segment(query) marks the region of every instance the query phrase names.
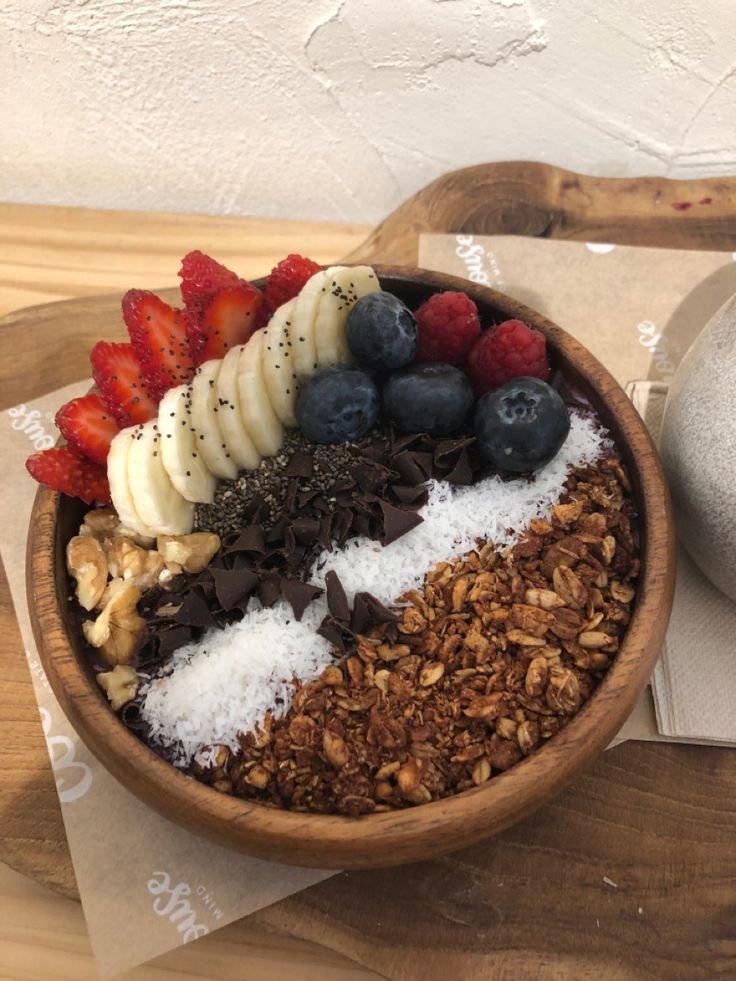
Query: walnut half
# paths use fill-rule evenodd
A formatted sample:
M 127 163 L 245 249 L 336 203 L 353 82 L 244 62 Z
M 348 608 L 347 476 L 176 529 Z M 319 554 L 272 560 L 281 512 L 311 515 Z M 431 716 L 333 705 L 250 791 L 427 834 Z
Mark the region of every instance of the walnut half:
M 146 623 L 137 613 L 136 605 L 141 596 L 140 590 L 129 581 L 113 580 L 107 590 L 106 605 L 95 621 L 86 621 L 83 625 L 84 636 L 90 645 L 99 649 L 105 661 L 112 667 L 121 664 L 129 664 L 132 660 L 137 641 Z
M 208 532 L 196 532 L 188 535 L 178 536 L 165 535 L 157 537 L 157 548 L 167 567 L 173 573 L 178 574 L 183 571 L 191 574 L 203 571 L 220 548 L 220 539 L 218 535 Z
M 92 610 L 100 603 L 107 584 L 108 568 L 104 552 L 98 540 L 93 537 L 80 535 L 73 538 L 68 543 L 66 553 L 67 568 L 70 574 L 76 581 L 76 596 L 81 606 L 86 610 Z
M 112 707 L 115 712 L 136 696 L 138 685 L 138 674 L 130 665 L 118 664 L 109 672 L 102 672 L 97 675 L 97 681 L 106 693 Z

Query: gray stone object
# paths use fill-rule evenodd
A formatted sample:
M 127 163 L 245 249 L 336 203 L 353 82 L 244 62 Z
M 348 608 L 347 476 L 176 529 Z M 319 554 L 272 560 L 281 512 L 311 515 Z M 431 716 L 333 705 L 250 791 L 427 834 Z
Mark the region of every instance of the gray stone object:
M 695 562 L 715 586 L 736 603 L 736 299 L 734 295 L 712 318 L 686 354 L 671 384 L 665 408 L 660 444 L 660 450 L 673 498 L 678 536 Z

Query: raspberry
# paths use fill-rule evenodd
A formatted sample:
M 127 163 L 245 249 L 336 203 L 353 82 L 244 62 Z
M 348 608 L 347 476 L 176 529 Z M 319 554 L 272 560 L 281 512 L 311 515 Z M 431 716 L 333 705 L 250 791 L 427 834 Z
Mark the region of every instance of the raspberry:
M 267 278 L 264 289 L 265 305 L 269 313 L 297 295 L 308 280 L 322 267 L 310 259 L 296 254 L 290 254 L 276 265 Z
M 462 365 L 480 333 L 480 322 L 476 305 L 464 292 L 447 291 L 433 295 L 414 312 L 418 327 L 418 343 L 416 362 L 444 362 L 453 365 Z
M 468 357 L 466 371 L 478 395 L 497 387 L 514 378 L 521 377 L 533 377 L 546 381 L 550 374 L 544 335 L 519 320 L 508 320 L 484 332 L 474 345 Z

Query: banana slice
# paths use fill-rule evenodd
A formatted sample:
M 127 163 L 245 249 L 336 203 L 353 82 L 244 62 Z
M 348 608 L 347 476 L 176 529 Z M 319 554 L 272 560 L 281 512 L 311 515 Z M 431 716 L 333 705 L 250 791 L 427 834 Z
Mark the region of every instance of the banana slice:
M 181 535 L 190 533 L 193 525 L 194 505 L 185 499 L 175 488 L 164 467 L 161 451 L 161 441 L 157 421 L 151 420 L 135 428 L 128 453 L 127 466 L 128 485 L 135 510 L 148 530 L 146 534 L 162 534 Z M 143 534 L 142 528 L 133 528 Z
M 262 358 L 266 343 L 265 331 L 261 329 L 254 333 L 245 345 L 241 346 L 238 368 L 238 390 L 241 415 L 256 448 L 262 456 L 272 456 L 279 452 L 283 443 L 284 435 L 282 425 L 272 406 L 264 379 Z
M 293 349 L 292 334 L 292 312 L 296 302 L 292 299 L 277 309 L 264 329 L 264 344 L 262 348 L 262 362 L 264 379 L 272 407 L 281 422 L 288 427 L 296 426 L 294 407 L 298 384 L 297 375 L 293 366 L 294 360 L 290 353 Z
M 219 408 L 216 388 L 218 376 L 222 363 L 222 359 L 214 359 L 206 362 L 198 368 L 191 384 L 192 391 L 191 424 L 195 432 L 195 442 L 207 468 L 214 477 L 222 479 L 231 479 L 237 475 L 237 466 L 223 437 L 218 422 L 218 414 Z
M 181 385 L 167 391 L 159 406 L 158 420 L 161 454 L 164 467 L 175 489 L 188 501 L 198 503 L 212 503 L 217 482 L 206 466 L 197 445 L 197 441 L 192 424 L 192 391 L 190 385 Z
M 315 360 L 322 368 L 333 364 L 348 363 L 352 360 L 345 336 L 345 324 L 351 308 L 363 295 L 382 290 L 374 269 L 369 266 L 336 266 L 325 270 L 323 288 L 320 294 L 314 326 L 314 332 L 317 355 Z
M 239 361 L 243 345 L 237 345 L 229 350 L 222 362 L 215 387 L 217 399 L 217 421 L 224 441 L 239 470 L 254 469 L 260 465 L 261 457 L 250 435 L 241 413 L 238 385 Z
M 326 272 L 322 270 L 313 275 L 305 284 L 297 296 L 292 314 L 293 330 L 291 330 L 292 350 L 294 361 L 294 371 L 300 379 L 311 376 L 316 369 L 317 355 L 314 327 L 319 301 L 325 288 Z
M 135 506 L 128 481 L 128 456 L 138 427 L 129 427 L 120 431 L 111 442 L 107 460 L 107 472 L 113 504 L 122 524 L 127 528 L 146 537 L 155 537 L 155 531 L 143 522 Z

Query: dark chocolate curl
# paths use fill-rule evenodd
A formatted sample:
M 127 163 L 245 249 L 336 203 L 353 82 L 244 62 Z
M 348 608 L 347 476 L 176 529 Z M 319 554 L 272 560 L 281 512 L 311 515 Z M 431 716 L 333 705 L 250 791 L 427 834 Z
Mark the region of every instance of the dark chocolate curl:
M 275 574 L 265 579 L 259 584 L 257 592 L 258 597 L 264 607 L 272 607 L 281 597 L 281 588 L 279 578 Z
M 291 606 L 296 620 L 300 620 L 307 606 L 318 596 L 324 591 L 321 588 L 315 585 L 303 582 L 297 579 L 282 578 L 281 583 L 281 590 L 283 597 Z
M 243 599 L 250 596 L 257 586 L 260 578 L 253 570 L 246 569 L 212 570 L 217 599 L 225 612 L 229 612 L 241 603 Z
M 337 620 L 346 623 L 350 622 L 350 607 L 344 590 L 338 576 L 334 571 L 330 570 L 325 577 L 327 603 L 330 614 Z
M 217 625 L 206 601 L 196 591 L 192 590 L 185 595 L 178 610 L 172 618 L 178 623 L 186 626 L 206 628 Z
M 385 501 L 381 501 L 380 505 L 384 521 L 383 533 L 380 539 L 381 544 L 385 547 L 402 536 L 422 522 L 421 516 L 416 512 L 397 508 Z
M 265 546 L 263 530 L 260 525 L 252 524 L 245 528 L 232 545 L 227 549 L 228 553 L 237 552 L 251 552 L 263 554 L 265 550 Z
M 289 477 L 297 477 L 308 478 L 313 476 L 314 470 L 314 465 L 313 454 L 305 450 L 296 450 L 283 471 L 284 476 Z

